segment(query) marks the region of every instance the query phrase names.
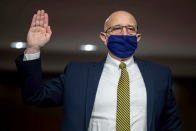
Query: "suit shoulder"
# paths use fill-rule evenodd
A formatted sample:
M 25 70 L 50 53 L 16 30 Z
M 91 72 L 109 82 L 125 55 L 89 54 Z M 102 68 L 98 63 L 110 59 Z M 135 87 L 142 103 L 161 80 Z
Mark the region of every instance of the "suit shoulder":
M 156 71 L 171 72 L 169 67 L 165 65 L 160 64 L 153 62 L 140 59 L 136 58 L 135 59 L 136 63 L 139 65 L 143 65 L 148 68 L 155 71 Z
M 72 67 L 83 68 L 88 67 L 97 63 L 98 62 L 92 62 L 94 61 L 90 62 L 78 61 L 72 61 L 67 64 Z

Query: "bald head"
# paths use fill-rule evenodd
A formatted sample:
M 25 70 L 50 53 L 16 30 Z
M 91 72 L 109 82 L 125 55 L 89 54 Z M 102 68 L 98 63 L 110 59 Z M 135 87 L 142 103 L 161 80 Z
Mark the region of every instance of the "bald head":
M 109 27 L 117 25 L 121 25 L 123 26 L 130 25 L 134 25 L 137 29 L 137 23 L 135 17 L 130 13 L 126 11 L 116 11 L 112 13 L 106 20 L 104 26 L 104 31 L 106 31 Z

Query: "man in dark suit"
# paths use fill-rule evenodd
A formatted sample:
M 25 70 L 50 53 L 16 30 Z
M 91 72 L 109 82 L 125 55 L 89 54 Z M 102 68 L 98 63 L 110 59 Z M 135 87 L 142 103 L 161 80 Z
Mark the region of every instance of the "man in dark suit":
M 126 131 L 130 130 L 135 131 L 180 131 L 181 123 L 174 94 L 172 90 L 171 71 L 166 67 L 156 64 L 137 59 L 133 55 L 140 39 L 142 35 L 137 33 L 137 23 L 133 15 L 125 11 L 116 11 L 109 16 L 105 22 L 104 31 L 100 33 L 100 37 L 106 46 L 108 50 L 107 58 L 100 62 L 70 62 L 66 67 L 64 73 L 57 78 L 55 78 L 46 82 L 42 82 L 42 74 L 40 54 L 40 48 L 44 46 L 49 40 L 52 33 L 50 27 L 48 24 L 48 15 L 43 10 L 39 11 L 33 17 L 32 23 L 27 38 L 27 47 L 24 54 L 16 58 L 16 64 L 19 72 L 23 80 L 22 96 L 25 103 L 40 107 L 63 106 L 63 116 L 62 131 L 118 131 Z

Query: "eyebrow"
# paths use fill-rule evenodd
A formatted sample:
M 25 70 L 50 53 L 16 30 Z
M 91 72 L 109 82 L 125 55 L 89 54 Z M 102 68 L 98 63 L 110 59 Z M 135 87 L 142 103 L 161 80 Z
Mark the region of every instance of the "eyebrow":
M 135 27 L 137 25 L 132 25 L 128 24 L 127 26 L 131 26 Z M 115 25 L 113 26 L 123 26 L 119 24 Z

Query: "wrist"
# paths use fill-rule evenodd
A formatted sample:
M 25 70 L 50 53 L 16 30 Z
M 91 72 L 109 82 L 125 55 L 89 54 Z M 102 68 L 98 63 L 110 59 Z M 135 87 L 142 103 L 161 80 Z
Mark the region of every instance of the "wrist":
M 40 48 L 29 48 L 27 47 L 24 52 L 26 54 L 30 54 L 39 53 L 40 52 Z

